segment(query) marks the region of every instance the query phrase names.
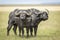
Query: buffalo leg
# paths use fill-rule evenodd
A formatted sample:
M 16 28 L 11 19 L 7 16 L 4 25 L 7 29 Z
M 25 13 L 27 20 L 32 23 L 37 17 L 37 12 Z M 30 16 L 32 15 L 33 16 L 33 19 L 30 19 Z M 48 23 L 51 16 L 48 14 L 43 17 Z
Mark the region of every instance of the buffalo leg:
M 35 26 L 34 29 L 34 36 L 36 36 L 37 32 L 37 30 L 38 26 Z
M 31 26 L 30 28 L 30 32 L 31 36 L 33 36 L 32 31 L 33 33 L 33 28 Z
M 27 37 L 29 37 L 29 27 L 27 27 L 26 30 L 27 33 Z
M 17 35 L 16 31 L 17 29 L 17 25 L 14 24 L 14 26 L 13 30 L 15 34 L 16 35 Z
M 12 24 L 8 24 L 7 31 L 7 37 L 9 34 L 9 32 L 12 27 Z
M 21 36 L 21 27 L 19 27 L 19 36 Z
M 24 37 L 24 27 L 21 28 L 22 32 L 22 37 Z

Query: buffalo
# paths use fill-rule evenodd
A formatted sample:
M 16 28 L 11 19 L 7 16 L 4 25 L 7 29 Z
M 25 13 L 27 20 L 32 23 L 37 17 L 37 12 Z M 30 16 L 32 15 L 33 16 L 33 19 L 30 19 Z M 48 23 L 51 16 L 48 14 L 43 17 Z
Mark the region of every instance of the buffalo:
M 31 29 L 31 34 L 32 36 L 33 29 L 34 27 L 34 36 L 36 36 L 38 25 L 41 21 L 44 21 L 48 19 L 48 11 L 47 10 L 45 11 L 40 11 L 36 9 L 31 9 L 32 11 L 32 16 L 31 14 L 32 19 L 31 26 L 30 31 Z
M 46 9 L 46 11 L 39 11 L 39 10 L 32 8 L 27 10 L 16 10 L 19 11 L 20 13 L 17 14 L 17 13 L 15 14 L 15 16 L 12 17 L 12 18 L 16 16 L 16 17 L 18 17 L 17 21 L 19 21 L 16 23 L 16 21 L 14 21 L 15 23 L 14 23 L 14 28 L 13 28 L 16 35 L 17 24 L 19 26 L 19 36 L 22 30 L 22 36 L 24 36 L 24 27 L 26 27 L 26 31 L 27 31 L 27 37 L 29 36 L 29 29 L 30 29 L 30 32 L 32 37 L 33 36 L 32 32 L 33 32 L 33 28 L 34 28 L 34 36 L 36 36 L 36 33 L 37 33 L 37 28 L 38 28 L 38 25 L 41 21 L 44 21 L 48 19 L 48 10 Z M 9 32 L 6 33 L 9 34 Z M 16 19 L 13 19 L 16 20 Z M 16 12 L 16 11 L 15 11 Z M 13 13 L 12 13 L 13 14 Z M 27 15 L 26 15 L 27 14 Z M 11 19 L 11 18 L 10 18 Z M 9 26 L 8 26 L 9 27 Z M 7 28 L 8 29 L 8 28 Z
M 28 15 L 26 11 L 25 10 L 21 10 L 15 9 L 14 11 L 9 14 L 9 17 L 7 30 L 7 35 L 9 35 L 9 32 L 13 25 L 14 27 L 14 33 L 17 34 L 16 31 L 17 25 L 19 28 L 19 36 L 20 34 L 21 31 L 20 31 L 22 28 L 22 34 L 24 34 L 23 31 L 24 31 L 22 27 L 24 26 L 21 24 L 24 24 L 25 20 Z M 18 10 L 18 11 L 17 12 L 17 10 Z

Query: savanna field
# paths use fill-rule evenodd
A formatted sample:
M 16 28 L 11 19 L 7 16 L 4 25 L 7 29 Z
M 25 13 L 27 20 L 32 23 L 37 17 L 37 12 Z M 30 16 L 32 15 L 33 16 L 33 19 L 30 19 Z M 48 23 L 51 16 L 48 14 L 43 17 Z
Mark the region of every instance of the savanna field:
M 0 6 L 0 40 L 60 40 L 60 6 Z M 34 36 L 32 37 L 26 38 L 26 30 L 24 29 L 25 30 L 24 34 L 25 34 L 24 38 L 18 36 L 18 33 L 19 33 L 17 28 L 17 36 L 15 35 L 14 34 L 13 29 L 11 29 L 10 34 L 11 35 L 7 36 L 7 31 L 8 19 L 9 13 L 13 10 L 17 8 L 22 9 L 24 9 L 35 8 L 41 10 L 39 9 L 44 9 L 45 8 L 49 10 L 49 14 L 48 15 L 49 17 L 47 21 L 43 21 L 38 25 L 37 36 L 35 38 Z M 12 26 L 12 28 L 13 28 L 13 27 Z

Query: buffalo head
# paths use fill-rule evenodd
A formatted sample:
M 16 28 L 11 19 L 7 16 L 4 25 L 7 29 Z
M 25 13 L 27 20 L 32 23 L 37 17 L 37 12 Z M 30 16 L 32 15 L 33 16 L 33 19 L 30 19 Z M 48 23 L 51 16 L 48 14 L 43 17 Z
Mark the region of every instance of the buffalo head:
M 26 20 L 27 16 L 29 16 L 27 11 L 25 10 L 20 10 L 19 12 L 19 16 L 21 20 Z
M 44 11 L 40 11 L 40 19 L 42 19 L 44 21 L 48 19 L 48 13 L 50 12 Z

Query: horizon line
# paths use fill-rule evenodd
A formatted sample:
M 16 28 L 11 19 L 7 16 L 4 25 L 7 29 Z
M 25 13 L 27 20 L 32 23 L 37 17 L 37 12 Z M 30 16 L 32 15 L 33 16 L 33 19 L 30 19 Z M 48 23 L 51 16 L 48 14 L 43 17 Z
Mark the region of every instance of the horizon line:
M 60 4 L 0 4 L 0 6 L 60 6 Z

